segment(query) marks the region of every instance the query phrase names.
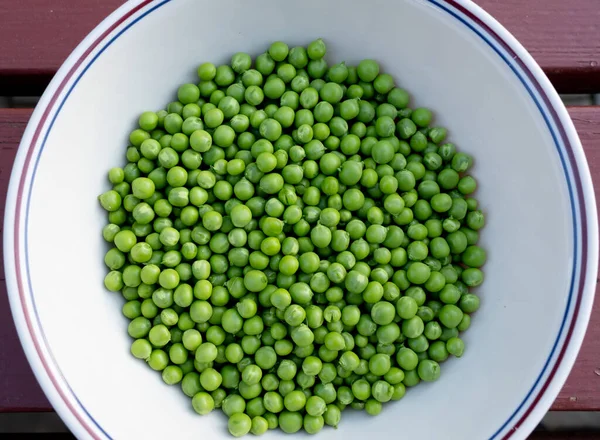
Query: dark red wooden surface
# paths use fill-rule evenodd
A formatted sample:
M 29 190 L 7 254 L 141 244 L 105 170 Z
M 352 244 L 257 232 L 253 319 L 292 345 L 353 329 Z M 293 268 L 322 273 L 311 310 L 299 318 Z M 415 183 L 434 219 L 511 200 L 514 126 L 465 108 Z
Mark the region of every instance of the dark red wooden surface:
M 122 0 L 0 0 L 0 94 L 13 95 L 39 93 L 78 42 L 107 15 L 122 4 Z M 474 0 L 507 27 L 531 53 L 562 92 L 587 91 L 600 92 L 600 3 L 595 0 Z
M 556 410 L 567 410 L 574 411 L 579 410 L 600 411 L 600 289 L 597 283 L 596 299 L 587 333 L 575 366 L 568 380 L 552 408 Z M 600 201 L 600 107 L 571 107 L 569 111 L 576 126 L 585 151 L 590 168 L 594 185 L 596 199 Z
M 0 251 L 0 380 L 0 412 L 51 410 L 50 405 L 42 392 L 29 367 L 18 339 L 10 311 L 7 295 L 4 271 L 4 256 Z M 0 218 L 4 219 L 5 199 L 12 166 L 19 142 L 28 120 L 31 114 L 31 110 L 12 109 L 0 109 L 0 197 L 2 201 L 0 205 Z
M 51 408 L 36 382 L 27 363 L 19 343 L 10 315 L 2 266 L 0 266 L 0 366 L 0 411 L 50 410 Z M 574 368 L 565 386 L 553 406 L 554 410 L 600 410 L 600 295 L 598 295 L 590 325 L 581 351 Z M 30 114 L 30 110 L 0 109 L 0 199 L 5 197 L 11 168 L 19 141 Z M 583 142 L 593 175 L 598 177 L 595 182 L 596 195 L 600 197 L 600 107 L 571 107 L 570 111 Z M 4 203 L 0 211 L 0 218 L 3 218 Z

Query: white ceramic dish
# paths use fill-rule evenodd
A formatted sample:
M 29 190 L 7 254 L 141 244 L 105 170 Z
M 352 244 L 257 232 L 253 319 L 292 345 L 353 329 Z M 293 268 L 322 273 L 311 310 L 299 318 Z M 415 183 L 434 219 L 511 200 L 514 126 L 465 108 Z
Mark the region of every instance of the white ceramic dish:
M 272 40 L 281 39 L 293 44 L 306 44 L 319 35 L 328 42 L 330 60 L 353 62 L 365 57 L 380 59 L 384 68 L 414 94 L 416 104 L 435 108 L 440 123 L 450 128 L 452 140 L 476 157 L 475 175 L 481 184 L 477 193 L 489 218 L 482 240 L 489 253 L 481 307 L 465 337 L 468 347 L 464 358 L 447 362 L 438 383 L 418 386 L 403 401 L 387 405 L 376 421 L 362 414 L 345 415 L 339 430 L 325 429 L 319 438 L 358 439 L 373 434 L 418 439 L 478 439 L 525 438 L 551 405 L 572 367 L 586 328 L 593 298 L 598 260 L 598 236 L 595 202 L 588 168 L 578 137 L 563 105 L 543 73 L 517 41 L 493 19 L 471 2 L 446 0 L 376 0 L 349 4 L 341 0 L 278 1 L 135 0 L 124 5 L 94 30 L 70 56 L 42 98 L 25 133 L 14 165 L 5 218 L 5 263 L 12 310 L 25 351 L 37 377 L 56 410 L 79 438 L 226 438 L 225 420 L 218 413 L 202 418 L 193 413 L 188 399 L 177 389 L 165 386 L 158 375 L 130 356 L 125 318 L 120 315 L 121 298 L 102 289 L 104 245 L 99 232 L 105 220 L 95 196 L 106 189 L 105 171 L 122 160 L 128 134 L 141 110 L 162 108 L 173 98 L 177 85 L 195 79 L 195 67 L 202 61 L 224 62 L 237 50 L 260 54 Z

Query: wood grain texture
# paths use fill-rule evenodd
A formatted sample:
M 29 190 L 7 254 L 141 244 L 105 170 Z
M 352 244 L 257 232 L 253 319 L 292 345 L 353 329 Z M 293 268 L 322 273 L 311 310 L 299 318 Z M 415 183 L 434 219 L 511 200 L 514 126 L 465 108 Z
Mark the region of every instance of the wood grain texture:
M 122 4 L 124 0 L 2 0 L 0 7 L 0 94 L 18 95 L 39 93 L 74 47 L 107 15 Z M 600 92 L 600 8 L 597 0 L 474 0 L 489 12 L 521 41 L 547 73 L 561 92 Z
M 37 382 L 27 362 L 16 333 L 7 298 L 4 268 L 4 256 L 0 251 L 0 412 L 52 410 L 50 405 Z M 0 108 L 0 218 L 4 220 L 5 200 L 12 166 L 19 142 L 31 114 L 31 110 L 17 109 L 9 110 Z M 0 243 L 3 235 L 0 234 Z M 0 228 L 4 228 L 2 222 Z
M 21 349 L 9 311 L 2 264 L 0 268 L 0 411 L 50 410 L 51 408 L 34 378 Z M 567 382 L 553 406 L 552 410 L 577 410 L 600 411 L 600 294 L 597 294 L 592 317 L 585 340 L 575 365 Z M 31 114 L 31 110 L 0 109 L 0 200 L 5 199 L 10 171 L 22 133 Z M 570 107 L 570 112 L 579 132 L 595 180 L 594 184 L 597 197 L 600 201 L 600 107 Z M 3 201 L 0 210 L 0 219 L 4 216 L 4 205 Z
M 600 290 L 597 285 L 595 303 L 587 333 L 575 366 L 561 392 L 553 405 L 552 410 L 567 410 L 574 411 L 581 410 L 600 411 Z M 600 201 L 600 107 L 570 107 L 569 112 L 577 129 L 585 151 L 593 180 L 596 198 Z
M 600 92 L 600 10 L 600 6 L 597 0 L 501 0 L 474 0 L 508 29 L 524 46 L 542 67 L 559 91 L 564 93 L 591 92 Z

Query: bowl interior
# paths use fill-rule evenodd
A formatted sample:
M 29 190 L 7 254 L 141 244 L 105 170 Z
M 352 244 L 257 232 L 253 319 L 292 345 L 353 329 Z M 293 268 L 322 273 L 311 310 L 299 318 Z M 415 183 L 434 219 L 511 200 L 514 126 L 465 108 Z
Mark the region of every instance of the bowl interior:
M 404 400 L 386 405 L 380 416 L 373 420 L 362 413 L 344 412 L 340 428 L 322 430 L 321 438 L 359 439 L 370 433 L 390 434 L 401 427 L 403 436 L 418 438 L 474 439 L 492 437 L 519 407 L 545 366 L 560 327 L 567 303 L 573 262 L 573 223 L 565 177 L 553 139 L 539 110 L 522 83 L 495 51 L 458 19 L 428 1 L 388 1 L 354 2 L 351 7 L 344 0 L 289 2 L 263 0 L 256 2 L 179 0 L 163 3 L 115 38 L 72 87 L 48 135 L 36 169 L 26 223 L 28 268 L 36 310 L 52 355 L 80 403 L 107 434 L 114 438 L 167 438 L 175 432 L 179 438 L 226 437 L 226 421 L 220 412 L 199 418 L 178 387 L 167 387 L 156 373 L 130 355 L 126 320 L 119 312 L 124 299 L 103 289 L 105 243 L 99 233 L 106 220 L 95 197 L 107 189 L 106 172 L 110 167 L 123 164 L 128 135 L 141 111 L 162 109 L 174 98 L 177 85 L 198 80 L 194 71 L 201 62 L 225 63 L 234 52 L 245 51 L 257 56 L 274 40 L 283 40 L 292 45 L 305 45 L 320 36 L 328 43 L 328 61 L 354 63 L 365 57 L 380 60 L 384 70 L 394 75 L 397 84 L 411 91 L 414 105 L 434 109 L 437 123 L 448 128 L 451 142 L 475 157 L 474 175 L 479 183 L 477 196 L 488 220 L 481 242 L 489 254 L 484 285 L 478 290 L 483 304 L 464 336 L 467 347 L 464 357 L 444 363 L 440 381 L 410 390 Z

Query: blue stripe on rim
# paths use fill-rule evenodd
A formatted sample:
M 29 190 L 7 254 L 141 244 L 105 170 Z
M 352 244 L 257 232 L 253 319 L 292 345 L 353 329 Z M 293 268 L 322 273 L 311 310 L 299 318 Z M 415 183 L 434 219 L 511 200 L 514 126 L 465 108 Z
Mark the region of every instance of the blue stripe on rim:
M 449 14 L 467 26 L 483 40 L 503 59 L 513 72 L 520 80 L 535 103 L 543 118 L 551 134 L 558 152 L 563 169 L 565 173 L 569 194 L 571 210 L 573 218 L 573 225 L 574 261 L 569 290 L 567 305 L 556 340 L 542 370 L 536 379 L 533 385 L 519 405 L 506 421 L 490 438 L 490 440 L 497 438 L 500 433 L 510 424 L 531 397 L 535 391 L 543 377 L 546 374 L 551 361 L 555 354 L 564 331 L 571 307 L 573 297 L 576 274 L 576 270 L 578 263 L 578 233 L 577 228 L 579 224 L 578 217 L 578 213 L 573 195 L 573 190 L 570 178 L 570 174 L 559 141 L 557 134 L 554 130 L 547 111 L 538 100 L 534 92 L 523 76 L 523 74 L 514 63 L 514 60 L 506 55 L 499 47 L 496 47 L 489 37 L 479 30 L 473 25 L 467 22 L 456 12 L 446 5 L 442 4 L 437 0 L 428 0 L 428 1 Z
M 474 26 L 466 22 L 459 14 L 437 0 L 427 0 L 439 8 L 445 11 L 466 25 L 490 46 L 506 63 L 520 80 L 523 85 L 532 98 L 543 117 L 555 143 L 565 175 L 566 180 L 569 193 L 571 212 L 573 217 L 573 245 L 574 259 L 567 304 L 558 334 L 548 357 L 541 372 L 536 379 L 533 385 L 519 405 L 504 424 L 490 437 L 490 440 L 497 438 L 502 432 L 513 420 L 532 396 L 546 373 L 563 335 L 574 295 L 574 287 L 577 274 L 576 269 L 578 265 L 578 227 L 580 224 L 573 194 L 573 190 L 569 171 L 557 134 L 554 130 L 547 111 L 538 100 L 534 92 L 523 76 L 523 74 L 515 64 L 513 59 L 505 54 L 502 50 L 494 45 L 490 38 L 480 31 Z
M 492 440 L 502 433 L 524 407 L 535 391 L 543 377 L 546 373 L 562 337 L 569 314 L 574 294 L 573 288 L 577 274 L 576 270 L 578 263 L 578 238 L 579 214 L 576 208 L 570 174 L 558 136 L 545 107 L 540 103 L 538 98 L 528 83 L 524 75 L 515 64 L 513 59 L 505 54 L 488 35 L 482 32 L 474 25 L 467 21 L 451 7 L 443 3 L 444 0 L 426 0 L 431 4 L 449 14 L 466 26 L 490 46 L 502 59 L 519 79 L 537 106 L 552 136 L 561 161 L 568 187 L 573 218 L 574 234 L 574 261 L 567 305 L 558 335 L 542 371 L 529 391 L 520 404 L 507 421 L 489 438 Z M 90 61 L 77 77 L 65 95 L 52 119 L 41 145 L 35 161 L 27 198 L 25 221 L 25 255 L 26 269 L 29 289 L 28 290 L 37 322 L 42 338 L 56 368 L 71 394 L 81 409 L 94 424 L 108 439 L 112 437 L 105 431 L 86 409 L 71 388 L 54 360 L 42 327 L 31 286 L 28 251 L 28 220 L 30 208 L 31 195 L 40 158 L 51 130 L 61 109 L 79 81 L 102 53 L 118 38 L 139 21 L 152 12 L 173 0 L 164 0 L 146 11 L 126 26 L 107 42 Z
M 571 175 L 557 134 L 552 124 L 548 111 L 537 98 L 535 92 L 527 82 L 518 66 L 514 64 L 516 60 L 502 51 L 502 49 L 494 46 L 489 36 L 479 30 L 474 26 L 465 22 L 459 14 L 437 0 L 428 0 L 460 21 L 464 23 L 483 40 L 503 59 L 513 72 L 521 81 L 542 115 L 556 145 L 567 183 L 571 212 L 573 219 L 573 251 L 574 257 L 567 305 L 558 334 L 542 370 L 529 391 L 515 410 L 508 419 L 489 439 L 492 440 L 498 437 L 524 407 L 532 396 L 545 375 L 554 356 L 564 333 L 574 297 L 575 283 L 577 276 L 577 270 L 579 255 L 578 240 L 580 236 L 579 228 L 582 223 L 578 217 L 579 212 L 576 208 Z M 538 400 L 534 400 L 525 415 L 532 410 Z M 468 10 L 461 8 L 463 13 L 468 16 Z M 559 355 L 556 361 L 555 366 L 561 360 Z M 529 78 L 533 84 L 536 78 Z M 538 396 L 545 390 L 540 389 Z M 538 89 L 538 94 L 543 93 Z
M 32 303 L 34 312 L 40 331 L 42 338 L 56 368 L 71 394 L 82 410 L 86 415 L 94 424 L 107 438 L 113 439 L 100 425 L 88 411 L 71 388 L 54 359 L 42 327 L 35 301 L 35 297 L 33 294 L 29 267 L 28 244 L 28 222 L 32 189 L 35 181 L 35 177 L 39 163 L 45 144 L 53 126 L 62 108 L 70 95 L 83 76 L 104 51 L 115 41 L 130 28 L 142 19 L 147 15 L 156 10 L 172 0 L 165 0 L 149 9 L 135 19 L 120 31 L 106 43 L 90 61 L 77 77 L 65 95 L 52 119 L 47 131 L 44 137 L 39 151 L 35 161 L 26 205 L 25 226 L 25 252 L 26 270 L 30 296 Z

